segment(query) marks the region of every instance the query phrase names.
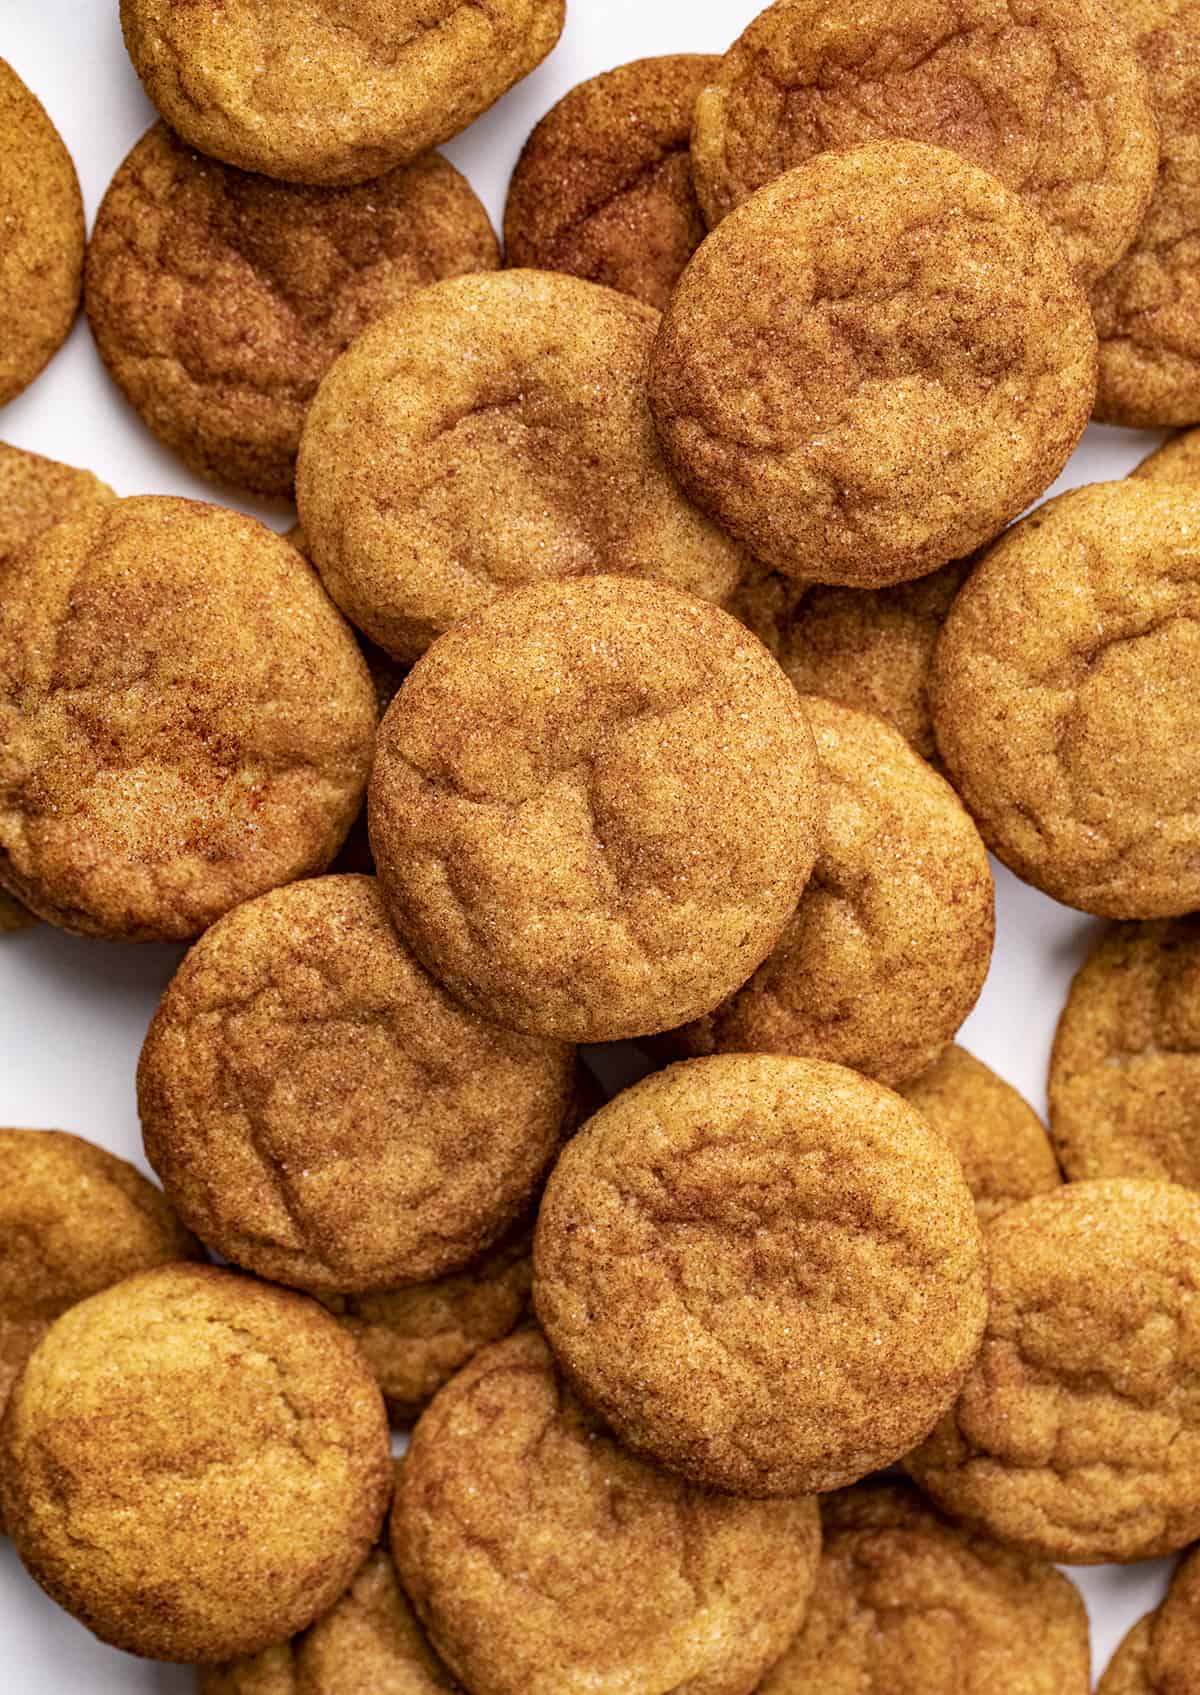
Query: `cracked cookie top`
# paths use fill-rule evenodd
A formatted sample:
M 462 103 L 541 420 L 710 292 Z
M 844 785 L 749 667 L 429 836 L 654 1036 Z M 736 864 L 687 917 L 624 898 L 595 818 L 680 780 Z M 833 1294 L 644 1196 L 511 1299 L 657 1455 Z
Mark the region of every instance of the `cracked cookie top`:
M 917 1111 L 889 1090 L 840 1066 L 782 1056 L 724 1055 L 681 1063 L 632 1087 L 600 1111 L 565 1149 L 550 1179 L 539 1214 L 534 1247 L 534 1309 L 569 1380 L 628 1446 L 698 1483 L 747 1495 L 766 1496 L 835 1489 L 891 1463 L 922 1439 L 958 1393 L 979 1344 L 988 1305 L 980 1229 L 957 1157 Z
M 1131 474 L 1135 479 L 1174 484 L 1200 484 L 1200 429 L 1195 429 L 1175 436 L 1140 462 Z
M 560 1043 L 512 1034 L 464 1009 L 430 978 L 392 929 L 374 878 L 339 876 L 302 881 L 240 906 L 204 933 L 169 985 L 148 1033 L 138 1069 L 138 1095 L 147 1155 L 186 1222 L 221 1255 L 272 1280 L 339 1295 L 419 1282 L 461 1269 L 492 1245 L 523 1212 L 560 1142 L 574 1095 L 574 1052 Z
M 822 1500 L 823 1550 L 813 1597 L 800 1635 L 760 1686 L 759 1695 L 993 1695 L 1088 1695 L 1090 1688 L 1089 1627 L 1084 1602 L 1072 1583 L 1048 1564 L 950 1524 L 910 1487 L 892 1483 L 863 1485 Z
M 718 519 L 756 558 L 805 581 L 875 587 L 919 577 L 989 541 L 1052 482 L 1083 433 L 1095 394 L 1096 335 L 1086 297 L 1042 220 L 992 176 L 945 149 L 898 141 L 821 154 L 762 188 L 712 233 L 685 269 L 662 321 L 650 363 L 650 404 L 666 457 L 694 501 Z
M 679 275 L 707 231 L 693 186 L 689 147 L 695 99 L 719 60 L 701 55 L 672 55 L 633 61 L 575 86 L 538 124 L 526 142 L 510 183 L 503 224 L 508 265 L 568 272 L 633 295 L 662 311 Z
M 305 424 L 297 474 L 297 499 L 312 557 L 331 594 L 356 625 L 399 660 L 414 659 L 460 617 L 484 607 L 506 589 L 545 577 L 609 572 L 656 578 L 720 603 L 734 590 L 746 561 L 739 547 L 686 500 L 663 462 L 645 398 L 645 366 L 659 315 L 629 296 L 567 275 L 519 270 L 450 280 L 419 291 L 363 335 L 324 378 Z
M 120 15 L 127 50 L 152 102 L 181 137 L 203 152 L 234 166 L 291 182 L 352 185 L 374 179 L 461 131 L 548 55 L 564 27 L 565 0 L 270 0 L 121 0 Z
M 243 899 L 326 866 L 346 834 L 364 793 L 376 721 L 374 691 L 353 636 L 296 550 L 256 521 L 204 504 L 162 496 L 115 501 L 74 522 L 58 524 L 0 567 L 0 882 L 41 916 L 82 933 L 127 940 L 188 940 Z
M 393 1550 L 402 1579 L 437 1649 L 474 1695 L 560 1695 L 565 1688 L 669 1690 L 678 1695 L 749 1695 L 801 1625 L 820 1549 L 817 1504 L 808 1498 L 756 1502 L 699 1489 L 631 1456 L 567 1389 L 541 1336 L 526 1330 L 486 1350 L 441 1390 L 417 1425 L 402 1473 L 392 1523 Z
M 497 268 L 500 253 L 486 213 L 465 179 L 442 157 L 431 153 L 360 188 L 304 188 L 237 171 L 193 151 L 160 122 L 142 137 L 119 168 L 102 202 L 87 250 L 86 312 L 100 352 L 113 378 L 150 429 L 200 474 L 265 494 L 290 494 L 303 419 L 324 371 L 369 323 L 399 304 L 413 289 L 450 275 Z
M 829 1060 L 897 1086 L 929 1066 L 959 1028 L 978 998 L 990 963 L 994 933 L 994 890 L 986 851 L 978 832 L 948 783 L 914 753 L 898 732 L 878 718 L 815 696 L 802 698 L 822 767 L 824 804 L 816 863 L 798 905 L 775 947 L 751 978 L 714 1010 L 663 1040 L 677 1056 L 738 1052 L 781 1053 Z
M 1200 663 L 1200 489 L 1129 479 L 1061 494 L 1014 527 L 986 554 L 953 604 L 936 649 L 932 693 L 936 733 L 943 761 L 990 848 L 1019 876 L 1067 905 L 1112 918 L 1153 918 L 1177 915 L 1200 907 L 1200 826 L 1193 801 L 1200 790 L 1200 708 L 1194 682 Z
M 513 592 L 445 635 L 412 670 L 383 721 L 369 795 L 370 833 L 380 880 L 392 918 L 423 964 L 464 1004 L 504 1025 L 574 1041 L 613 1040 L 661 1031 L 709 1010 L 757 968 L 793 912 L 814 860 L 822 796 L 820 767 L 800 698 L 764 649 L 739 623 L 711 605 L 647 581 L 594 577 L 545 581 Z
M 253 1653 L 306 1627 L 344 1592 L 377 1536 L 393 1483 L 386 1412 L 369 1367 L 335 1319 L 304 1297 L 215 1268 L 178 1265 L 141 1273 L 69 1309 L 41 1340 L 13 1391 L 0 1432 L 0 1499 L 10 1533 L 26 1566 L 51 1596 L 105 1642 L 150 1658 L 206 1663 Z
M 950 1516 L 1031 1553 L 1071 1565 L 1141 1560 L 1173 1552 L 1200 1536 L 1200 1197 L 1173 1184 L 1134 1180 L 1071 1182 L 1004 1212 L 987 1230 L 991 1304 L 983 1346 L 955 1405 L 905 1467 Z
M 868 0 L 851 8 L 830 0 L 778 0 L 754 20 L 726 55 L 697 105 L 692 151 L 697 188 L 710 225 L 714 225 L 765 183 L 823 151 L 888 140 L 932 143 L 954 151 L 999 179 L 1051 227 L 1085 285 L 1112 267 L 1133 240 L 1153 190 L 1158 154 L 1158 128 L 1144 75 L 1124 33 L 1098 0 Z

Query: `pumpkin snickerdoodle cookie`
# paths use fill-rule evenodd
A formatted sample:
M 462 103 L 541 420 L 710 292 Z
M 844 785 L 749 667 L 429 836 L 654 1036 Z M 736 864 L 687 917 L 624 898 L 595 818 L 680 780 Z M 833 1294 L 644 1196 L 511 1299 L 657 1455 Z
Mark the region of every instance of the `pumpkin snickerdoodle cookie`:
M 180 5 L 174 0 L 121 0 L 120 14 L 127 50 L 152 102 L 189 144 L 226 163 L 287 181 L 314 184 L 352 184 L 374 179 L 458 133 L 546 57 L 562 31 L 566 0 L 407 0 L 238 0 Z
M 84 209 L 74 165 L 62 140 L 40 102 L 6 61 L 0 58 L 0 226 L 5 234 L 0 249 L 0 404 L 7 403 L 31 383 L 61 346 L 72 326 L 80 301 L 85 238 Z
M 91 515 L 97 507 L 109 504 L 116 498 L 112 490 L 92 473 L 0 442 L 0 565 L 6 564 L 10 557 L 55 524 Z
M 306 420 L 297 473 L 297 499 L 312 557 L 333 597 L 359 629 L 400 660 L 413 660 L 460 617 L 486 606 L 507 588 L 551 576 L 615 573 L 653 577 L 720 603 L 734 590 L 746 562 L 739 547 L 685 499 L 663 461 L 645 399 L 645 366 L 659 315 L 631 297 L 567 275 L 517 270 L 449 280 L 420 291 L 369 329 L 326 375 Z
M 918 1484 L 952 1517 L 1028 1552 L 1072 1565 L 1140 1560 L 1177 1551 L 1200 1535 L 1200 1197 L 1171 1183 L 1133 1180 L 1070 1182 L 1008 1210 L 990 1224 L 986 1235 L 992 1300 L 983 1345 L 954 1406 L 905 1465 Z
M 463 1004 L 502 1024 L 575 1042 L 650 1035 L 708 1011 L 762 962 L 794 910 L 815 857 L 822 795 L 819 761 L 798 695 L 764 649 L 735 619 L 702 601 L 649 582 L 602 576 L 547 581 L 512 592 L 445 635 L 412 670 L 381 725 L 369 795 L 371 840 L 389 913 L 418 958 Z
M 1144 459 L 1131 474 L 1135 479 L 1152 481 L 1163 484 L 1185 484 L 1200 483 L 1200 428 L 1176 435 Z
M 1200 1555 L 1194 1553 L 1177 1568 L 1163 1604 L 1135 1624 L 1118 1649 L 1097 1688 L 1097 1695 L 1197 1695 L 1200 1690 Z
M 759 1695 L 954 1695 L 1086 1695 L 1090 1689 L 1089 1628 L 1083 1600 L 1070 1581 L 1047 1564 L 950 1524 L 909 1486 L 866 1483 L 822 1501 L 823 1552 L 809 1611 L 800 1635 L 760 1686 Z
M 814 871 L 778 943 L 751 978 L 710 1013 L 664 1039 L 672 1052 L 689 1056 L 736 1051 L 804 1055 L 845 1065 L 894 1086 L 924 1070 L 958 1030 L 979 996 L 990 962 L 994 932 L 994 891 L 987 853 L 977 830 L 949 785 L 884 721 L 820 697 L 802 697 L 824 775 L 824 813 Z
M 238 907 L 204 933 L 170 984 L 149 1030 L 139 1066 L 138 1097 L 148 1157 L 184 1220 L 225 1257 L 271 1279 L 324 1293 L 386 1291 L 460 1270 L 494 1244 L 523 1212 L 558 1146 L 575 1096 L 574 1053 L 565 1045 L 500 1029 L 460 1006 L 426 973 L 392 930 L 375 879 L 339 875 L 298 882 Z
M 101 205 L 88 247 L 86 310 L 100 353 L 117 383 L 149 428 L 198 473 L 264 494 L 290 494 L 304 414 L 326 369 L 369 323 L 399 304 L 411 290 L 449 275 L 497 268 L 500 253 L 486 213 L 463 176 L 435 153 L 359 188 L 303 188 L 239 171 L 196 153 L 160 122 L 144 135 L 119 168 Z
M 899 141 L 821 154 L 760 190 L 712 233 L 683 272 L 650 358 L 649 399 L 666 456 L 691 498 L 725 525 L 752 555 L 801 580 L 875 587 L 919 577 L 982 546 L 1053 481 L 1082 434 L 1095 396 L 1096 337 L 1086 297 L 1043 221 L 992 176 L 945 149 Z
M 127 940 L 187 940 L 242 900 L 329 864 L 360 806 L 370 764 L 376 719 L 372 686 L 352 634 L 296 551 L 261 524 L 213 506 L 162 496 L 115 501 L 76 521 L 56 525 L 0 568 L 0 883 L 39 915 L 81 933 Z
M 693 111 L 699 91 L 719 61 L 702 55 L 679 54 L 627 63 L 576 86 L 540 121 L 525 144 L 510 183 L 504 219 L 506 261 L 510 265 L 568 272 L 631 294 L 661 310 L 665 308 L 677 278 L 707 231 L 694 191 L 689 150 Z
M 300 1295 L 211 1267 L 169 1266 L 133 1276 L 73 1307 L 55 1323 L 27 1362 L 0 1426 L 0 1504 L 20 1557 L 48 1593 L 104 1641 L 145 1657 L 193 1662 L 218 1661 L 256 1652 L 308 1626 L 344 1592 L 376 1539 L 393 1484 L 386 1411 L 366 1361 L 330 1314 Z
M 1110 269 L 1133 240 L 1152 193 L 1158 159 L 1158 127 L 1144 74 L 1120 26 L 1098 0 L 866 0 L 851 8 L 832 0 L 776 0 L 747 27 L 698 101 L 692 152 L 698 190 L 710 224 L 715 224 L 759 187 L 824 150 L 886 140 L 932 143 L 953 150 L 999 179 L 1050 226 L 1085 284 Z
M 935 653 L 932 695 L 937 740 L 947 770 L 990 847 L 1016 874 L 1067 905 L 1114 918 L 1165 918 L 1200 907 L 1200 837 L 1193 798 L 1200 789 L 1200 699 L 1193 683 L 1200 663 L 1200 488 L 1129 479 L 1069 491 L 1013 527 L 983 558 L 952 605 Z
M 838 1065 L 767 1055 L 723 1055 L 677 1064 L 626 1091 L 596 1114 L 560 1156 L 539 1210 L 534 1253 L 534 1309 L 568 1378 L 628 1446 L 696 1482 L 757 1497 L 830 1490 L 890 1464 L 923 1437 L 958 1394 L 979 1344 L 988 1305 L 980 1229 L 959 1162 L 944 1139 L 900 1096 Z
M 570 1392 L 541 1336 L 527 1329 L 484 1351 L 441 1390 L 415 1428 L 392 1518 L 392 1546 L 401 1577 L 440 1655 L 475 1695 L 558 1695 L 567 1688 L 703 1691 L 707 1695 L 748 1695 L 802 1624 L 820 1550 L 818 1513 L 811 1498 L 756 1502 L 700 1489 L 632 1456 Z

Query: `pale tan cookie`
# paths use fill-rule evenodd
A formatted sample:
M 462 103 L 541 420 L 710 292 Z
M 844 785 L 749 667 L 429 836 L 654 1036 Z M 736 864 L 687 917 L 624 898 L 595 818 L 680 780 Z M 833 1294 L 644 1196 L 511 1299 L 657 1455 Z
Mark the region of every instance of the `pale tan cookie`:
M 802 1623 L 819 1555 L 819 1520 L 813 1500 L 750 1501 L 700 1490 L 628 1454 L 570 1392 L 540 1335 L 524 1331 L 486 1350 L 442 1389 L 417 1425 L 402 1473 L 392 1523 L 393 1550 L 403 1581 L 438 1651 L 474 1695 L 561 1695 L 564 1690 L 676 1691 L 680 1695 L 749 1695 Z
M 1161 127 L 1161 161 L 1155 193 L 1131 247 L 1116 266 L 1092 286 L 1091 297 L 1101 344 L 1097 418 L 1134 427 L 1185 425 L 1200 421 L 1200 0 L 1106 0 L 1114 18 L 1129 33 L 1148 76 L 1152 99 Z
M 922 576 L 986 543 L 1054 480 L 1085 429 L 1095 392 L 1096 337 L 1087 299 L 1042 220 L 993 177 L 948 150 L 910 143 L 882 143 L 822 154 L 760 190 L 712 233 L 685 269 L 667 310 L 650 361 L 649 400 L 666 456 L 688 493 L 756 557 L 804 581 L 877 587 Z
M 960 1159 L 981 1220 L 986 1223 L 1013 1205 L 1059 1186 L 1063 1179 L 1052 1143 L 1038 1115 L 1015 1089 L 963 1048 L 950 1043 L 928 1069 L 902 1086 L 900 1091 L 947 1140 Z
M 1173 437 L 1143 460 L 1131 474 L 1135 478 L 1146 479 L 1165 484 L 1188 484 L 1200 482 L 1200 430 L 1193 430 Z
M 382 723 L 369 796 L 371 840 L 391 917 L 420 960 L 464 1004 L 502 1024 L 577 1042 L 650 1035 L 710 1010 L 762 962 L 794 910 L 815 856 L 822 795 L 818 757 L 798 696 L 768 654 L 741 625 L 713 606 L 648 581 L 593 577 L 552 580 L 515 591 L 446 634 L 411 672 Z
M 1200 906 L 1200 827 L 1193 799 L 1200 790 L 1200 698 L 1194 684 L 1200 665 L 1200 489 L 1127 479 L 1069 491 L 1015 526 L 985 555 L 952 605 L 935 653 L 932 696 L 937 741 L 949 774 L 990 847 L 1016 874 L 1069 906 L 1115 918 L 1172 916 Z
M 693 187 L 689 147 L 695 98 L 718 62 L 715 57 L 681 54 L 632 61 L 575 86 L 547 113 L 526 141 L 509 186 L 503 226 L 507 264 L 568 272 L 629 293 L 662 310 L 679 275 L 707 231 Z
M 195 152 L 160 122 L 138 141 L 113 178 L 97 215 L 87 253 L 86 311 L 99 351 L 115 381 L 149 428 L 199 474 L 265 494 L 290 494 L 303 419 L 323 373 L 368 324 L 398 305 L 414 289 L 449 275 L 497 268 L 500 250 L 484 209 L 462 175 L 435 153 L 359 188 L 303 188 L 235 170 Z
M 776 946 L 749 980 L 707 1015 L 664 1039 L 671 1052 L 686 1056 L 738 1051 L 803 1055 L 845 1065 L 893 1086 L 925 1070 L 954 1035 L 976 1002 L 988 970 L 994 935 L 994 889 L 986 850 L 973 823 L 949 785 L 912 751 L 899 732 L 875 717 L 813 695 L 802 701 L 813 731 L 824 777 L 824 814 L 816 863 L 797 907 Z
M 116 498 L 112 490 L 91 473 L 0 442 L 0 564 L 56 523 L 91 515 L 97 507 L 110 503 Z
M 304 1297 L 215 1268 L 179 1265 L 137 1274 L 69 1309 L 41 1340 L 13 1391 L 0 1431 L 0 1503 L 21 1559 L 49 1594 L 105 1642 L 154 1659 L 216 1661 L 257 1652 L 307 1626 L 343 1593 L 375 1541 L 393 1484 L 385 1408 L 366 1361 L 330 1314 Z
M 189 144 L 229 164 L 289 181 L 313 184 L 354 184 L 373 179 L 458 133 L 532 70 L 553 48 L 563 27 L 566 0 L 323 0 L 199 0 L 121 0 L 120 13 L 126 47 L 148 94 L 168 122 Z
M 928 700 L 928 679 L 938 632 L 973 561 L 955 561 L 917 580 L 875 590 L 806 584 L 754 562 L 727 607 L 763 641 L 802 694 L 820 695 L 883 718 L 902 733 L 921 757 L 936 763 L 937 754 Z
M 362 802 L 377 721 L 372 685 L 352 634 L 296 551 L 259 523 L 213 506 L 161 496 L 120 500 L 47 532 L 0 568 L 0 883 L 44 918 L 84 933 L 125 940 L 188 940 L 237 903 L 329 864 Z
M 1097 1687 L 1096 1695 L 1197 1695 L 1200 1690 L 1200 1557 L 1194 1552 L 1177 1569 L 1165 1600 L 1155 1611 L 1143 1617 L 1126 1636 Z
M 905 1465 L 917 1482 L 951 1516 L 1030 1553 L 1071 1565 L 1139 1560 L 1174 1552 L 1200 1536 L 1200 1196 L 1160 1181 L 1115 1180 L 1068 1183 L 1003 1212 L 986 1231 L 992 1303 L 983 1345 L 957 1403 Z
M 1085 283 L 1108 271 L 1132 242 L 1152 194 L 1158 157 L 1158 127 L 1144 74 L 1123 32 L 1100 0 L 866 0 L 850 8 L 837 0 L 778 0 L 751 23 L 728 53 L 697 106 L 692 152 L 698 190 L 710 224 L 715 224 L 758 187 L 822 151 L 882 140 L 927 141 L 953 150 L 995 176 L 1050 225 Z
M 1096 1695 L 1164 1695 L 1161 1685 L 1155 1685 L 1151 1680 L 1150 1656 L 1151 1646 L 1151 1633 L 1155 1614 L 1145 1616 L 1134 1625 L 1119 1645 L 1096 1688 Z
M 62 140 L 40 102 L 5 60 L 0 59 L 0 258 L 0 405 L 12 399 L 34 380 L 63 343 L 73 323 L 80 303 L 85 236 L 84 211 L 75 167 Z
M 459 1006 L 428 976 L 392 929 L 374 878 L 339 876 L 304 880 L 242 905 L 212 926 L 192 949 L 166 991 L 147 1036 L 138 1070 L 138 1098 L 147 1155 L 185 1222 L 224 1257 L 274 1280 L 325 1293 L 385 1291 L 462 1269 L 494 1244 L 526 1209 L 559 1144 L 574 1097 L 574 1053 L 562 1044 L 505 1031 Z
M 1090 1688 L 1089 1627 L 1083 1600 L 1071 1582 L 1047 1564 L 951 1525 L 908 1486 L 891 1483 L 860 1486 L 822 1501 L 823 1554 L 809 1611 L 799 1637 L 759 1687 L 759 1695 L 1088 1695 Z
M 778 1056 L 724 1055 L 678 1064 L 623 1092 L 566 1146 L 546 1188 L 535 1234 L 534 1309 L 569 1379 L 627 1445 L 697 1482 L 757 1497 L 836 1489 L 894 1461 L 924 1436 L 957 1395 L 979 1344 L 988 1305 L 979 1225 L 957 1157 L 915 1109 L 889 1090 L 839 1066 Z
M 366 332 L 326 375 L 307 418 L 297 472 L 297 501 L 314 562 L 333 597 L 357 626 L 399 660 L 412 660 L 462 616 L 485 607 L 507 588 L 552 576 L 616 573 L 653 577 L 720 603 L 735 589 L 746 562 L 740 549 L 685 499 L 663 461 L 646 402 L 645 367 L 659 315 L 627 295 L 572 277 L 534 270 L 455 279 L 422 290 Z

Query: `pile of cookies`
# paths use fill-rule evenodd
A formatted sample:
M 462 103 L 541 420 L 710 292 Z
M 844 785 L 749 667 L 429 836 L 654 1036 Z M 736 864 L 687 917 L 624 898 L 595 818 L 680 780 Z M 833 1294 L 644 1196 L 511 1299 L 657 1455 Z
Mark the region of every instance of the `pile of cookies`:
M 136 1654 L 197 1665 L 203 1695 L 657 1694 L 1086 1695 L 1092 1674 L 1084 1604 L 1054 1563 L 1138 1562 L 1200 1543 L 1200 490 L 1200 431 L 1179 435 L 1127 479 L 1042 498 L 1093 418 L 1134 427 L 1200 424 L 1200 7 L 1191 0 L 776 0 L 723 55 L 636 61 L 576 87 L 536 126 L 512 177 L 501 246 L 468 182 L 434 149 L 546 57 L 563 27 L 563 0 L 120 1 L 128 54 L 161 116 L 116 172 L 88 238 L 72 161 L 35 97 L 0 61 L 0 401 L 35 379 L 83 306 L 102 361 L 135 412 L 192 469 L 231 489 L 296 500 L 287 536 L 216 503 L 116 494 L 90 473 L 0 446 L 0 929 L 44 921 L 95 939 L 189 943 L 147 1032 L 136 1083 L 146 1156 L 163 1188 L 77 1135 L 0 1130 L 0 1520 L 36 1582 L 101 1639 Z M 1050 1123 L 953 1040 L 983 989 L 996 928 L 989 855 L 1067 906 L 1116 921 L 1076 977 L 1053 1047 Z M 1200 1551 L 1105 1674 L 1106 1695 L 1199 1695 Z M 637 1041 L 651 1074 L 605 1102 L 579 1049 Z M 399 1464 L 389 1425 L 414 1427 Z

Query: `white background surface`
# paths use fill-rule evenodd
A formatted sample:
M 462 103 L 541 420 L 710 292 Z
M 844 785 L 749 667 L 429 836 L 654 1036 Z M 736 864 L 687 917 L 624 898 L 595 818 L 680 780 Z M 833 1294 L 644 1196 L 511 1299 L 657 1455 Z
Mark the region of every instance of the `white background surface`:
M 134 1094 L 135 1063 L 149 1017 L 181 950 L 96 943 L 41 927 L 0 941 L 0 1123 L 24 1127 L 61 1127 L 86 1136 L 143 1165 Z M 115 0 L 0 0 L 0 51 L 45 104 L 73 155 L 81 180 L 90 228 L 100 197 L 122 158 L 155 117 L 124 54 Z M 508 177 L 524 138 L 540 116 L 577 81 L 630 59 L 657 53 L 724 50 L 760 7 L 755 0 L 571 0 L 565 37 L 548 61 L 445 151 L 468 176 L 499 227 Z M 121 494 L 162 492 L 225 500 L 285 528 L 294 516 L 285 504 L 254 504 L 200 482 L 156 444 L 107 379 L 82 319 L 58 357 L 28 391 L 0 411 L 0 438 L 95 471 Z M 1055 1022 L 1070 978 L 1097 924 L 1038 895 L 997 866 L 998 942 L 982 1001 L 962 1032 L 962 1042 L 1024 1092 L 1044 1113 L 1046 1065 Z M 138 1661 L 104 1648 L 42 1595 L 22 1571 L 10 1543 L 0 1538 L 0 1695 L 110 1695 L 194 1690 L 193 1672 Z M 1097 1674 L 1126 1628 L 1160 1595 L 1167 1566 L 1160 1564 L 1076 1572 L 1091 1610 Z M 1122 475 L 1161 438 L 1093 426 L 1057 488 Z

